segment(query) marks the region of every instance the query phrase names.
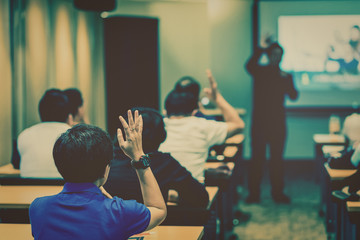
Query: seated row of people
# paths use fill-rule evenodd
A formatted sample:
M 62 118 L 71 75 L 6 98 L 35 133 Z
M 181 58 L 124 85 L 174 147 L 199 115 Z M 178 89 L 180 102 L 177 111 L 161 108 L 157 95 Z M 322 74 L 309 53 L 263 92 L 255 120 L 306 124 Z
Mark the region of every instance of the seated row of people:
M 107 141 L 100 129 L 87 125 L 75 125 L 81 118 L 76 119 L 76 109 L 71 109 L 70 105 L 74 100 L 64 91 L 57 89 L 48 90 L 40 101 L 39 110 L 42 122 L 24 130 L 18 137 L 18 148 L 20 155 L 20 169 L 22 177 L 49 178 L 59 178 L 63 177 L 66 182 L 63 192 L 59 194 L 59 198 L 45 198 L 35 201 L 29 215 L 34 223 L 33 232 L 40 233 L 45 230 L 44 225 L 53 232 L 49 236 L 55 232 L 55 223 L 65 219 L 52 220 L 59 210 L 66 212 L 59 204 L 65 206 L 80 207 L 90 196 L 82 192 L 98 193 L 102 191 L 103 195 L 109 198 L 113 195 L 124 199 L 123 204 L 132 199 L 145 204 L 149 209 L 156 205 L 153 225 L 151 216 L 142 221 L 143 225 L 131 234 L 144 230 L 148 224 L 147 230 L 163 221 L 163 212 L 162 201 L 168 199 L 169 190 L 174 189 L 178 194 L 178 204 L 197 207 L 205 207 L 208 203 L 208 195 L 203 184 L 205 165 L 209 149 L 212 145 L 224 143 L 226 139 L 240 132 L 244 127 L 244 123 L 236 111 L 217 90 L 217 85 L 210 71 L 206 72 L 210 83 L 210 88 L 205 89 L 206 96 L 213 101 L 223 114 L 225 122 L 218 122 L 194 116 L 199 113 L 198 96 L 186 89 L 186 79 L 181 79 L 174 89 L 167 97 L 165 102 L 166 118 L 162 117 L 156 110 L 147 108 L 133 108 L 127 115 L 120 117 L 121 123 L 114 144 L 114 148 L 103 145 L 101 141 Z M 109 202 L 110 206 L 114 204 L 119 208 L 104 207 L 110 210 L 109 215 L 118 216 L 110 211 L 120 211 L 121 205 L 118 198 L 110 202 L 102 197 L 100 201 Z M 153 181 L 153 172 L 161 190 L 162 202 L 155 193 L 148 193 L 149 189 L 159 188 Z M 54 212 L 50 213 L 39 209 L 54 207 Z M 135 204 L 128 204 L 124 209 L 133 207 L 137 209 L 142 208 Z M 84 216 L 95 210 L 91 207 L 80 215 Z M 152 173 L 144 172 L 151 165 Z M 78 204 L 74 202 L 74 198 L 81 200 Z M 148 215 L 145 210 L 141 210 L 144 214 Z M 153 204 L 155 200 L 161 204 Z M 41 219 L 45 215 L 51 217 Z M 135 118 L 131 115 L 135 111 Z M 103 161 L 102 166 L 98 161 Z M 109 155 L 110 149 L 113 154 Z M 92 152 L 93 156 L 89 157 Z

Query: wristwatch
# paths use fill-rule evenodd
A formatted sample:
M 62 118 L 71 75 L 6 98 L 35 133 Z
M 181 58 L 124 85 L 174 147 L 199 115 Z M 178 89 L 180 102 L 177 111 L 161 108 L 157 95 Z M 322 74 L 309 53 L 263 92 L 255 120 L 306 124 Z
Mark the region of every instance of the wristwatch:
M 131 164 L 133 168 L 138 169 L 145 169 L 149 167 L 150 165 L 150 158 L 148 154 L 145 154 L 140 157 L 139 161 L 137 161 L 131 160 Z

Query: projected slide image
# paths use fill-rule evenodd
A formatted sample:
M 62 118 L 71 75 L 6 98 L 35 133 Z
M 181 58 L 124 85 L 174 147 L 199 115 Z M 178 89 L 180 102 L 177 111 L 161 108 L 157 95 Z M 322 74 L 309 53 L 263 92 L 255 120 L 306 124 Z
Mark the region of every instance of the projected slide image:
M 293 73 L 297 87 L 301 90 L 353 90 L 360 89 L 360 20 L 360 15 L 331 15 L 311 16 L 280 16 L 278 22 L 278 40 L 285 50 L 281 67 L 285 71 Z

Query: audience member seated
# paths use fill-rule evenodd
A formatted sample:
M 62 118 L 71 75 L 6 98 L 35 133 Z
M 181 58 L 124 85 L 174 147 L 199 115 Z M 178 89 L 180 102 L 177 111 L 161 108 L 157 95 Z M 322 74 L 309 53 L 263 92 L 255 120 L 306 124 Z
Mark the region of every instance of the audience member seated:
M 52 154 L 52 149 L 57 138 L 68 129 L 73 123 L 69 108 L 69 102 L 67 97 L 60 89 L 51 89 L 46 91 L 39 103 L 39 113 L 42 122 L 32 126 L 24 130 L 18 135 L 17 146 L 20 158 L 20 173 L 21 177 L 32 178 L 61 178 L 61 176 L 56 168 Z
M 74 123 L 74 125 L 78 123 L 89 123 L 85 115 L 84 108 L 83 100 L 81 92 L 78 89 L 74 88 L 67 88 L 69 89 L 65 89 L 64 92 L 68 98 L 69 99 L 70 107 L 70 112 L 72 115 Z
M 192 173 L 192 176 L 200 181 L 204 179 L 205 162 L 208 156 L 208 151 L 211 146 L 224 143 L 226 139 L 241 132 L 244 127 L 244 123 L 236 111 L 223 97 L 217 90 L 217 85 L 210 71 L 207 72 L 211 88 L 204 89 L 208 98 L 212 100 L 221 111 L 225 122 L 219 122 L 193 116 L 198 110 L 198 99 L 192 94 L 188 92 L 179 92 L 174 90 L 168 94 L 165 103 L 165 107 L 167 116 L 164 120 L 167 133 L 167 139 L 160 146 L 159 150 L 163 152 L 169 152 L 183 166 Z
M 195 207 L 206 207 L 208 203 L 208 195 L 204 186 L 191 176 L 191 174 L 174 159 L 170 154 L 159 152 L 158 147 L 166 138 L 166 133 L 162 116 L 156 110 L 149 108 L 133 108 L 132 111 L 138 110 L 142 117 L 144 126 L 143 137 L 143 146 L 144 152 L 148 154 L 152 160 L 151 167 L 155 177 L 159 185 L 164 198 L 168 200 L 168 193 L 170 189 L 175 190 L 178 195 L 178 204 L 181 205 Z M 111 195 L 115 195 L 124 199 L 134 199 L 142 204 L 143 200 L 141 193 L 140 185 L 137 178 L 136 171 L 131 167 L 130 160 L 120 148 L 117 143 L 115 144 L 114 153 L 114 158 L 111 162 L 111 167 L 108 180 L 104 187 Z
M 345 118 L 342 132 L 349 141 L 349 147 L 352 148 L 356 148 L 356 147 L 360 141 L 360 114 L 358 113 L 353 113 Z
M 201 110 L 203 110 L 203 106 L 199 98 L 200 89 L 200 85 L 193 77 L 189 76 L 184 76 L 177 81 L 175 85 L 174 90 L 180 92 L 188 92 L 194 95 L 196 99 L 198 99 L 199 108 L 196 112 L 194 116 L 199 117 L 200 117 L 211 120 L 215 120 L 215 117 L 213 116 L 209 116 L 204 114 Z
M 116 197 L 112 198 L 102 186 L 106 181 L 110 169 L 109 165 L 113 155 L 113 146 L 108 134 L 99 128 L 84 124 L 78 124 L 61 135 L 54 145 L 53 153 L 56 166 L 66 182 L 63 189 L 59 194 L 35 199 L 31 205 L 29 211 L 32 233 L 35 239 L 50 239 L 54 240 L 61 239 L 127 239 L 131 236 L 152 228 L 160 224 L 166 217 L 166 206 L 155 178 L 150 168 L 149 157 L 142 151 L 142 123 L 141 118 L 136 111 L 134 117 L 130 114 L 128 123 L 122 118 L 120 119 L 125 129 L 126 141 L 119 130 L 118 135 L 119 145 L 123 151 L 132 161 L 133 165 L 136 170 L 141 187 L 144 204 L 138 203 L 134 200 L 126 200 Z

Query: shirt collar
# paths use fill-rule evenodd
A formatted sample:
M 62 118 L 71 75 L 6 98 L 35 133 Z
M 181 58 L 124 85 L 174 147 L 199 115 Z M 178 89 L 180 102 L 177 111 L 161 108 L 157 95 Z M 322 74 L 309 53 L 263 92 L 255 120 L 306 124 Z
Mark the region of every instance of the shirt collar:
M 97 193 L 101 193 L 100 189 L 93 183 L 72 183 L 66 182 L 62 191 L 62 193 L 79 192 L 84 192 L 84 191 Z

